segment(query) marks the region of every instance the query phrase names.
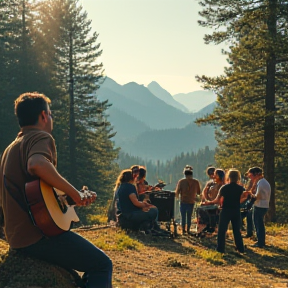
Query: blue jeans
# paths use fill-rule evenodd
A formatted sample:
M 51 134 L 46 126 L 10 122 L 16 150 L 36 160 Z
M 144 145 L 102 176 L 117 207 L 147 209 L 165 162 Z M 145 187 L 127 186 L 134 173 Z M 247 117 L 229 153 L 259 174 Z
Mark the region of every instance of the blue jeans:
M 257 236 L 259 246 L 264 246 L 265 244 L 265 232 L 264 217 L 268 210 L 268 208 L 262 208 L 254 206 L 253 211 L 253 219 Z
M 225 238 L 228 227 L 229 222 L 231 221 L 232 225 L 234 240 L 237 250 L 242 253 L 244 252 L 243 240 L 242 239 L 240 229 L 240 224 L 241 220 L 240 211 L 228 209 L 223 208 L 220 214 L 220 215 L 218 227 L 217 244 L 217 251 L 223 253 L 225 252 Z
M 247 233 L 247 235 L 252 235 L 253 233 L 254 227 L 253 220 L 252 215 L 253 217 L 253 209 L 251 209 L 247 211 L 246 221 L 247 225 L 246 229 Z
M 87 288 L 112 288 L 112 262 L 108 256 L 104 252 L 82 237 L 74 232 L 69 231 L 56 236 L 48 238 L 43 238 L 34 244 L 17 250 L 25 255 L 39 259 L 64 268 L 68 270 L 76 270 L 85 273 L 83 277 L 87 278 Z
M 182 218 L 182 227 L 183 231 L 185 231 L 186 219 L 186 215 L 187 217 L 187 231 L 189 232 L 191 225 L 191 219 L 194 206 L 194 204 L 190 204 L 182 203 L 180 205 L 180 210 Z
M 134 229 L 138 230 L 140 228 L 144 228 L 149 229 L 156 225 L 158 217 L 158 209 L 156 208 L 150 208 L 149 211 L 145 212 L 140 209 L 136 211 L 134 211 L 130 213 L 123 213 L 125 225 L 125 226 L 121 228 L 127 228 Z

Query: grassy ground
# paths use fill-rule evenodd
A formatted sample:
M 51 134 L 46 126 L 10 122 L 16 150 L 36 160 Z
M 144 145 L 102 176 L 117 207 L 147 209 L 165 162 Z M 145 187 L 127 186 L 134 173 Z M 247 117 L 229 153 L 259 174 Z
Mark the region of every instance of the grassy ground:
M 288 287 L 288 254 L 287 243 L 288 229 L 283 226 L 275 226 L 267 227 L 267 245 L 266 249 L 252 248 L 253 239 L 243 239 L 246 246 L 246 253 L 242 255 L 237 254 L 234 249 L 233 237 L 230 230 L 226 241 L 226 254 L 216 253 L 216 235 L 212 234 L 204 238 L 197 238 L 193 236 L 180 236 L 176 238 L 158 237 L 136 233 L 127 233 L 117 228 L 100 226 L 89 229 L 77 229 L 77 232 L 104 250 L 113 261 L 114 266 L 113 281 L 113 287 L 172 287 L 247 287 Z M 10 281 L 9 285 L 4 285 L 5 280 L 1 282 L 1 272 L 3 275 L 3 267 L 5 267 L 6 280 L 9 275 L 15 277 L 15 267 L 7 270 L 7 259 L 12 256 L 7 255 L 8 246 L 4 241 L 0 241 L 0 253 L 2 261 L 0 265 L 0 288 L 5 287 L 63 287 L 67 288 L 73 286 L 64 283 L 63 279 L 59 280 L 55 279 L 48 284 L 39 285 L 39 278 L 36 286 L 32 277 L 21 286 L 18 281 L 16 286 Z M 22 261 L 19 265 L 29 269 Z

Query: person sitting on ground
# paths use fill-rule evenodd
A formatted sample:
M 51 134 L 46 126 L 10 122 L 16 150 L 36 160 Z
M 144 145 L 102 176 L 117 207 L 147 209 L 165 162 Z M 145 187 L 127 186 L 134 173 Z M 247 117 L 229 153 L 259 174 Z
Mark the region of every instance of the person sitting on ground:
M 179 198 L 179 194 L 181 196 L 181 200 L 180 209 L 182 220 L 182 233 L 185 234 L 188 232 L 190 235 L 191 219 L 193 210 L 196 198 L 196 195 L 200 195 L 200 185 L 198 180 L 197 179 L 193 179 L 193 170 L 192 166 L 186 165 L 184 168 L 183 173 L 186 177 L 178 181 L 175 193 L 176 198 Z M 186 216 L 187 218 L 187 230 L 185 229 L 186 227 Z
M 225 253 L 225 237 L 228 227 L 229 222 L 231 221 L 236 248 L 240 253 L 244 253 L 244 248 L 243 241 L 241 236 L 240 227 L 241 218 L 240 213 L 240 203 L 242 199 L 247 197 L 247 193 L 243 193 L 245 190 L 245 188 L 237 183 L 241 179 L 241 175 L 239 171 L 235 169 L 229 169 L 228 174 L 229 184 L 222 186 L 217 196 L 214 200 L 209 202 L 211 204 L 220 204 L 222 208 L 220 215 L 218 228 L 217 243 L 217 251 L 221 253 Z
M 122 171 L 119 177 L 120 182 L 120 186 L 118 190 L 119 204 L 121 208 L 122 228 L 130 228 L 134 230 L 141 229 L 139 230 L 144 230 L 146 234 L 154 233 L 154 234 L 160 231 L 160 227 L 158 225 L 156 220 L 158 215 L 158 211 L 157 207 L 147 202 L 142 202 L 138 200 L 138 194 L 135 187 L 134 182 L 132 171 L 129 169 L 127 169 Z

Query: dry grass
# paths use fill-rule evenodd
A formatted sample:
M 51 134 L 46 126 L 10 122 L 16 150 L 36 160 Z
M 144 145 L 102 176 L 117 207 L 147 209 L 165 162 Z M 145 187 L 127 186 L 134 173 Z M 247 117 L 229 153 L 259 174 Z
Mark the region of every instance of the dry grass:
M 253 239 L 243 239 L 247 249 L 245 255 L 240 255 L 235 252 L 231 231 L 226 240 L 226 254 L 216 253 L 216 234 L 201 239 L 193 236 L 180 236 L 175 238 L 146 236 L 140 233 L 127 233 L 115 227 L 94 227 L 90 230 L 80 229 L 76 231 L 107 252 L 113 262 L 114 266 L 113 283 L 113 288 L 120 287 L 151 287 L 207 287 L 211 286 L 216 287 L 288 287 L 288 259 L 287 240 L 288 232 L 286 227 L 270 226 L 267 230 L 267 245 L 266 249 L 253 248 L 249 245 L 254 243 Z M 55 284 L 50 281 L 49 285 L 38 286 L 40 282 L 34 283 L 30 276 L 30 282 L 22 286 L 13 286 L 13 283 L 8 286 L 0 283 L 0 287 L 30 287 L 34 286 L 43 287 L 69 287 L 61 284 L 64 280 L 59 281 L 54 279 Z M 7 258 L 8 245 L 4 241 L 0 241 L 0 251 L 2 262 L 0 266 L 0 280 L 4 266 L 6 273 L 10 273 L 5 265 Z M 10 272 L 15 278 L 15 267 Z M 26 264 L 25 269 L 30 270 Z

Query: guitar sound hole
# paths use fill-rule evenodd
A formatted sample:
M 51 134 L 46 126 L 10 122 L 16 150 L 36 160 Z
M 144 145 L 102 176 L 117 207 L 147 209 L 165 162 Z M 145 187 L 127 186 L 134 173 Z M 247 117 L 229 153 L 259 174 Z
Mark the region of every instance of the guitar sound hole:
M 53 188 L 53 192 L 56 199 L 59 207 L 63 214 L 65 214 L 66 213 L 68 209 L 66 204 L 66 200 L 65 197 L 67 196 L 62 196 L 57 194 Z

